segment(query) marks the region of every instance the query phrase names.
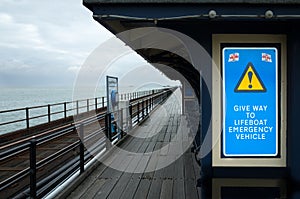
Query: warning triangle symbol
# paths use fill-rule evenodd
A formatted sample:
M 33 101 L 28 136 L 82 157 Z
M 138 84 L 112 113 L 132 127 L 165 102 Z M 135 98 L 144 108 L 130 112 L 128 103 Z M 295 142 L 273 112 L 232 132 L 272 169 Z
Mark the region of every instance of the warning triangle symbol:
M 249 62 L 238 83 L 235 88 L 234 92 L 266 92 L 266 89 L 263 83 L 253 65 L 251 62 Z

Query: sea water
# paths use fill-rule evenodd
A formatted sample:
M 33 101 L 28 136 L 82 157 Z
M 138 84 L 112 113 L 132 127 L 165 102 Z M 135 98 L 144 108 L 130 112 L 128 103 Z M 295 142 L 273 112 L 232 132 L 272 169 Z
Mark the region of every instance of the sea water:
M 73 88 L 9 88 L 5 88 L 1 87 L 0 90 L 0 111 L 15 109 L 38 106 L 59 103 L 65 102 L 69 102 L 73 100 Z M 26 115 L 26 110 L 21 110 L 19 111 L 10 112 L 4 113 L 0 113 L 0 124 L 6 122 L 24 119 Z M 26 121 L 5 125 L 0 126 L 0 135 L 6 133 L 21 129 L 26 128 Z M 80 99 L 94 98 L 95 96 L 100 97 L 105 95 L 105 89 L 100 89 L 95 93 L 88 93 L 81 91 L 82 95 Z M 30 117 L 39 116 L 37 115 L 47 114 L 48 110 L 46 106 L 45 108 L 30 109 Z M 44 123 L 48 121 L 48 117 L 34 119 L 30 121 L 30 127 L 38 124 Z M 60 111 L 64 110 L 63 103 L 62 105 L 56 106 L 51 107 L 51 112 Z M 51 120 L 62 118 L 64 113 L 51 116 Z M 73 104 L 69 103 L 67 109 L 72 108 Z M 68 116 L 74 114 L 74 112 L 68 112 Z M 81 105 L 83 106 L 87 104 L 84 100 Z
M 92 98 L 105 97 L 106 93 L 105 87 L 99 87 L 93 92 L 89 89 L 82 88 L 74 93 L 73 87 L 57 88 L 50 87 L 50 88 L 31 87 L 25 88 L 11 88 L 0 87 L 0 131 L 0 135 L 3 134 L 26 128 L 26 121 L 19 122 L 5 125 L 1 125 L 3 123 L 12 121 L 21 120 L 26 118 L 26 114 L 25 107 L 46 106 L 42 108 L 29 109 L 29 116 L 30 118 L 42 115 L 46 115 L 43 117 L 30 120 L 30 127 L 40 124 L 49 122 L 47 117 L 48 109 L 47 105 L 86 99 L 91 99 L 90 104 L 96 103 Z M 148 91 L 154 89 L 159 89 L 163 87 L 155 85 L 148 85 L 150 86 L 137 88 L 130 86 L 119 86 L 119 93 L 130 93 L 140 91 Z M 51 113 L 65 110 L 64 109 L 64 104 L 55 106 L 51 106 Z M 51 121 L 65 117 L 63 111 L 62 113 L 51 115 Z M 67 109 L 71 109 L 76 107 L 76 103 L 67 103 Z M 67 111 L 67 116 L 71 116 L 76 114 L 77 110 Z M 23 110 L 3 113 L 1 111 L 10 110 L 13 109 L 21 109 Z M 79 106 L 86 106 L 87 104 L 86 100 L 79 102 Z M 84 108 L 79 109 L 79 113 L 84 112 L 88 109 Z M 94 107 L 91 105 L 90 110 Z

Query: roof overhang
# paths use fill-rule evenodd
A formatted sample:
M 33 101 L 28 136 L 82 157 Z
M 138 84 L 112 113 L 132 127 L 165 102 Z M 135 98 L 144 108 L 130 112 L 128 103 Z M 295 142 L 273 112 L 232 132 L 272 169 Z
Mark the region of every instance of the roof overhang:
M 84 0 L 83 4 L 93 12 L 93 18 L 109 30 L 114 34 L 135 28 L 144 27 L 164 27 L 164 24 L 176 24 L 188 23 L 192 25 L 200 22 L 211 23 L 227 21 L 269 22 L 291 20 L 300 20 L 300 0 L 291 0 L 273 1 L 266 0 L 254 1 L 246 0 L 224 1 L 217 0 L 213 1 L 196 0 L 177 0 L 158 1 L 150 0 L 139 1 L 133 0 Z M 199 85 L 199 75 L 198 71 L 193 71 L 192 67 L 188 67 L 186 60 L 171 53 L 152 48 L 153 49 L 137 50 L 139 54 L 151 63 L 158 63 L 170 66 L 182 74 L 189 79 L 191 84 L 195 87 Z M 131 38 L 119 38 L 130 46 L 136 42 L 140 42 L 140 37 L 135 38 L 133 34 Z M 163 70 L 166 69 L 157 67 L 172 79 L 176 79 Z M 144 38 L 148 37 L 143 37 L 143 42 L 151 42 Z M 177 46 L 171 46 L 170 49 L 175 49 Z M 165 38 L 157 38 L 163 41 Z

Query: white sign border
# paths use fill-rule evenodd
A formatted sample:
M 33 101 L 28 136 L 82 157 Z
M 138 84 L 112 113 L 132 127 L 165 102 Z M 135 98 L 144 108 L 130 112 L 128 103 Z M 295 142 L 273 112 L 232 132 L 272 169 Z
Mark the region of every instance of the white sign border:
M 212 141 L 212 167 L 287 167 L 287 131 L 286 127 L 287 125 L 287 80 L 286 39 L 286 35 L 282 34 L 212 34 L 212 50 L 213 64 L 217 65 L 218 70 L 213 70 L 212 73 Z M 221 155 L 220 131 L 222 130 L 222 115 L 221 111 L 222 97 L 221 95 L 222 91 L 222 80 L 220 79 L 221 63 L 221 44 L 225 43 L 234 44 L 248 43 L 251 44 L 258 43 L 256 44 L 263 43 L 265 44 L 270 43 L 278 43 L 281 47 L 281 54 L 279 55 L 281 59 L 280 65 L 281 77 L 281 82 L 277 84 L 280 86 L 280 96 L 278 96 L 278 101 L 280 98 L 280 108 L 278 111 L 280 115 L 280 129 L 278 129 L 278 134 L 280 137 L 280 157 L 249 157 L 245 158 L 235 157 L 229 157 L 223 158 Z
M 273 47 L 226 47 L 222 49 L 222 76 L 223 80 L 222 89 L 223 97 L 222 104 L 223 120 L 222 118 L 223 124 L 223 131 L 222 135 L 223 141 L 223 153 L 225 157 L 254 157 L 259 156 L 274 157 L 278 155 L 278 52 L 277 48 Z M 276 111 L 275 109 L 276 117 L 276 122 L 275 126 L 276 138 L 275 143 L 276 141 L 276 152 L 273 154 L 226 154 L 225 148 L 226 148 L 225 142 L 226 143 L 224 130 L 225 128 L 225 123 L 226 111 L 225 102 L 226 98 L 225 91 L 225 83 L 226 78 L 225 73 L 226 59 L 224 55 L 226 49 L 233 50 L 231 49 L 240 50 L 275 50 L 275 62 L 276 60 L 275 69 L 276 83 L 275 87 L 276 91 L 276 103 L 275 101 L 276 107 Z

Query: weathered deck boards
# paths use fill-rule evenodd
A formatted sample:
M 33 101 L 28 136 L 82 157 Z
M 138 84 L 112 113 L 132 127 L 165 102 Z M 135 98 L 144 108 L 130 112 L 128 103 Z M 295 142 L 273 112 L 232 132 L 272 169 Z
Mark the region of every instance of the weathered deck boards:
M 145 122 L 135 129 L 131 136 L 120 146 L 124 150 L 132 152 L 131 154 L 123 155 L 119 155 L 119 152 L 113 153 L 110 157 L 110 165 L 122 165 L 123 171 L 108 167 L 102 164 L 95 169 L 67 198 L 80 198 L 84 199 L 97 198 L 109 198 L 113 199 L 124 198 L 134 198 L 138 199 L 145 198 L 161 198 L 165 199 L 170 198 L 186 199 L 190 198 L 194 199 L 199 198 L 200 190 L 196 186 L 197 180 L 200 176 L 200 169 L 194 159 L 189 147 L 186 151 L 183 151 L 184 146 L 190 139 L 185 130 L 179 130 L 185 119 L 180 113 L 180 105 L 181 101 L 179 91 L 176 91 L 165 103 L 154 112 L 150 116 Z M 172 161 L 171 164 L 165 165 L 166 163 Z M 158 152 L 155 154 L 150 154 L 154 151 Z

